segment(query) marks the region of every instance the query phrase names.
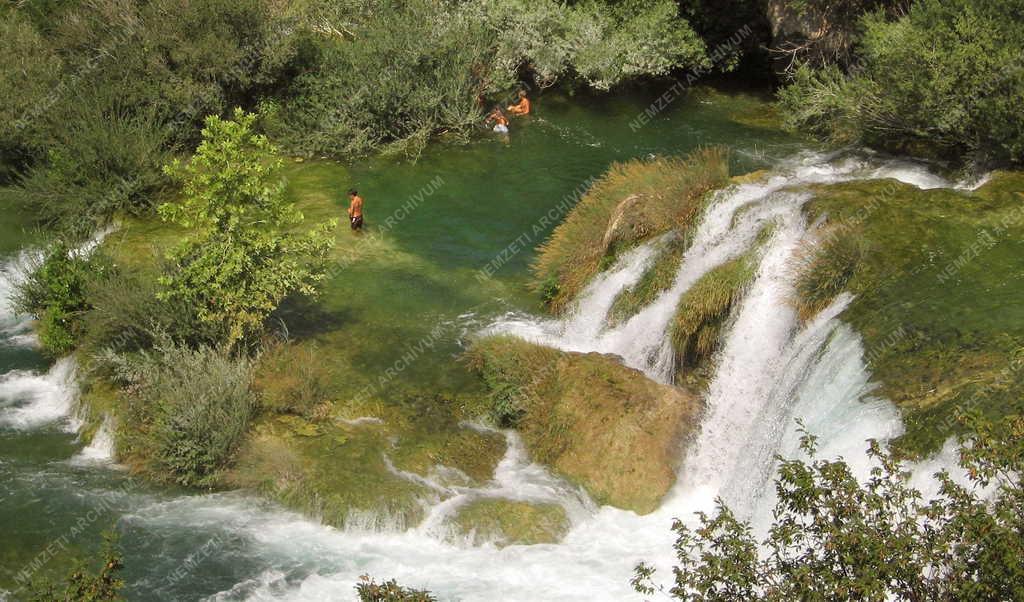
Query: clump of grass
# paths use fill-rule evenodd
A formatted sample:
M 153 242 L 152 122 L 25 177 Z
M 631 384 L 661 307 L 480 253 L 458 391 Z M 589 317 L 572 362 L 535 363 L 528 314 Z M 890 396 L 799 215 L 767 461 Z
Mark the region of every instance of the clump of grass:
M 540 397 L 537 387 L 552 374 L 551 366 L 560 355 L 559 351 L 530 343 L 513 336 L 495 336 L 477 339 L 464 356 L 470 370 L 480 375 L 489 393 L 490 401 L 488 412 L 492 420 L 501 427 L 512 427 L 517 425 L 529 407 L 539 405 L 531 402 Z
M 676 354 L 677 372 L 707 369 L 709 362 L 718 348 L 723 328 L 733 309 L 739 302 L 756 273 L 759 249 L 755 248 L 743 255 L 721 265 L 707 273 L 690 288 L 681 298 L 671 325 L 671 338 Z
M 696 150 L 685 158 L 660 158 L 613 164 L 607 173 L 595 183 L 566 219 L 543 245 L 533 266 L 534 276 L 533 288 L 540 293 L 553 312 L 563 311 L 595 274 L 608 265 L 616 254 L 646 238 L 675 229 L 685 232 L 698 219 L 706 193 L 725 184 L 728 178 L 728 152 L 719 146 Z
M 653 302 L 659 295 L 671 287 L 675 279 L 683 255 L 688 247 L 686 242 L 681 236 L 674 236 L 666 242 L 665 246 L 651 266 L 637 283 L 621 292 L 616 298 L 609 312 L 608 320 L 611 326 L 622 323 L 638 313 L 641 309 Z
M 221 350 L 205 346 L 194 349 L 174 343 L 162 336 L 152 350 L 133 354 L 120 354 L 110 351 L 100 354 L 99 360 L 108 365 L 125 391 L 127 420 L 135 426 L 124 445 L 129 460 L 136 463 L 154 478 L 187 486 L 209 487 L 215 484 L 219 472 L 231 462 L 236 448 L 245 434 L 255 407 L 251 386 L 253 364 L 247 358 L 233 356 Z
M 312 417 L 319 406 L 328 400 L 331 371 L 328 363 L 323 361 L 321 352 L 316 344 L 298 344 L 279 341 L 270 344 L 264 349 L 255 368 L 254 388 L 259 394 L 261 405 L 264 410 L 276 413 L 294 414 Z
M 807 321 L 830 304 L 845 288 L 866 255 L 866 249 L 862 238 L 853 230 L 826 226 L 820 234 L 817 242 L 798 250 L 795 256 L 796 284 L 796 298 L 793 300 L 801 320 Z

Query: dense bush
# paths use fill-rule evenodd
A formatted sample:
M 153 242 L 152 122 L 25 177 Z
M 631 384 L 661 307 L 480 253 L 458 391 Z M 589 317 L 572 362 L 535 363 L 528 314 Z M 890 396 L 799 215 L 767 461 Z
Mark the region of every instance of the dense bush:
M 188 164 L 176 161 L 167 167 L 167 173 L 184 184 L 182 199 L 159 207 L 160 217 L 190 230 L 190 234 L 169 254 L 175 265 L 159 279 L 166 288 L 159 295 L 162 300 L 185 303 L 197 309 L 199 320 L 220 330 L 222 340 L 231 346 L 260 331 L 267 316 L 291 293 L 311 295 L 324 275 L 323 262 L 333 243 L 334 219 L 305 232 L 296 231 L 303 225 L 304 215 L 284 198 L 284 184 L 280 176 L 281 163 L 267 138 L 253 131 L 255 116 L 237 109 L 234 120 L 223 120 L 214 115 L 207 119 L 202 142 Z
M 401 586 L 394 579 L 378 584 L 367 576 L 363 576 L 362 580 L 355 586 L 360 602 L 435 602 L 436 598 L 424 590 L 418 590 Z
M 53 356 L 66 354 L 75 346 L 82 330 L 81 316 L 90 308 L 87 296 L 88 282 L 101 277 L 110 270 L 109 261 L 102 255 L 86 254 L 70 248 L 61 240 L 54 241 L 35 265 L 29 266 L 26 277 L 17 284 L 13 299 L 14 306 L 17 311 L 34 316 L 39 320 L 39 335 L 44 351 Z
M 1024 116 L 1019 109 L 1019 100 L 1024 94 L 1024 54 L 1024 21 L 1010 15 L 1019 15 L 1024 6 L 1020 0 L 922 0 L 913 4 L 906 15 L 894 21 L 877 12 L 863 19 L 864 34 L 857 51 L 857 63 L 847 75 L 834 66 L 816 70 L 806 66 L 798 70 L 792 84 L 780 92 L 780 102 L 788 126 L 807 131 L 840 143 L 865 143 L 893 150 L 953 156 L 965 153 L 978 160 L 1020 163 L 1024 158 Z
M 110 367 L 119 383 L 125 386 L 128 400 L 127 417 L 133 426 L 123 446 L 129 461 L 141 462 L 154 477 L 187 486 L 206 486 L 214 483 L 218 472 L 231 461 L 234 451 L 245 433 L 255 408 L 254 395 L 251 389 L 252 362 L 246 358 L 234 356 L 224 351 L 205 346 L 194 349 L 174 343 L 158 332 L 156 345 L 150 350 L 134 354 L 120 354 L 109 351 L 101 353 L 99 359 Z
M 359 154 L 384 145 L 415 154 L 430 136 L 440 131 L 464 133 L 480 122 L 482 97 L 510 91 L 522 75 L 541 88 L 563 78 L 576 78 L 602 91 L 633 77 L 664 75 L 675 68 L 705 64 L 704 44 L 679 16 L 676 6 L 670 1 L 605 3 L 589 2 L 565 5 L 549 0 L 539 2 L 479 0 L 459 3 L 416 0 L 409 2 L 366 2 L 358 12 L 345 4 L 324 10 L 318 67 L 296 78 L 294 94 L 279 106 L 270 104 L 268 127 L 289 149 L 307 154 Z
M 749 528 L 720 503 L 715 515 L 700 514 L 700 526 L 693 530 L 677 520 L 675 549 L 678 562 L 669 594 L 675 599 L 696 601 L 883 600 L 1024 600 L 1024 537 L 1024 488 L 1020 482 L 1024 464 L 1024 420 L 1019 414 L 994 425 L 971 418 L 973 437 L 960 448 L 960 463 L 968 483 L 957 482 L 945 470 L 935 475 L 941 485 L 935 499 L 925 500 L 921 492 L 909 485 L 905 466 L 873 441 L 869 451 L 876 464 L 866 482 L 860 483 L 843 460 L 783 460 L 776 483 L 777 499 L 772 528 L 760 546 Z M 640 565 L 634 584 L 640 592 L 654 593 L 651 568 Z M 816 440 L 807 434 L 802 439 L 803 450 L 813 456 Z

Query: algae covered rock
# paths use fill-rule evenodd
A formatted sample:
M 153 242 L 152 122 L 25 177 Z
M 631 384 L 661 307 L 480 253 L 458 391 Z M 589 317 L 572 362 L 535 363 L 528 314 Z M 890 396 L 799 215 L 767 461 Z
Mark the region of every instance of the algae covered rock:
M 679 388 L 655 383 L 639 371 L 623 366 L 614 356 L 563 352 L 510 337 L 489 337 L 478 340 L 469 353 L 469 362 L 489 386 L 494 406 L 499 410 L 497 417 L 516 426 L 533 458 L 552 467 L 559 474 L 584 488 L 597 502 L 645 513 L 653 511 L 674 483 L 683 448 L 682 444 L 697 426 L 702 406 L 696 396 Z
M 570 523 L 565 511 L 560 505 L 552 503 L 519 501 L 499 498 L 482 498 L 470 502 L 460 507 L 452 523 L 459 535 L 469 537 L 474 545 L 492 543 L 500 547 L 519 544 L 526 545 L 548 543 L 557 543 L 568 531 Z

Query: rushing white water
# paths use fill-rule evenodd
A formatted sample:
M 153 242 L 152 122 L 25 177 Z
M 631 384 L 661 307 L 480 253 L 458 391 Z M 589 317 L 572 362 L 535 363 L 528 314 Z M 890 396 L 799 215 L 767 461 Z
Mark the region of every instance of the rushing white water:
M 100 426 L 93 435 L 91 442 L 72 458 L 71 462 L 78 465 L 103 464 L 113 464 L 115 451 L 113 418 L 107 414 Z
M 77 396 L 77 387 L 75 383 L 75 362 L 70 358 L 65 358 L 56 362 L 50 370 L 44 373 L 28 370 L 15 370 L 0 376 L 0 425 L 20 429 L 28 429 L 68 418 Z M 67 427 L 73 431 L 78 427 L 75 421 L 68 420 Z
M 657 381 L 670 382 L 674 367 L 666 335 L 668 325 L 681 295 L 708 272 L 745 252 L 766 225 L 774 221 L 782 225 L 766 261 L 784 263 L 806 229 L 800 208 L 810 198 L 797 187 L 813 184 L 832 183 L 872 177 L 886 177 L 924 188 L 951 184 L 915 163 L 899 161 L 878 165 L 854 157 L 831 161 L 828 155 L 806 153 L 781 165 L 777 173 L 762 180 L 733 186 L 718 193 L 707 209 L 680 266 L 672 286 L 648 306 L 623 324 L 608 329 L 607 315 L 617 294 L 640 279 L 643 267 L 654 255 L 657 242 L 642 245 L 620 259 L 613 268 L 598 276 L 583 292 L 567 318 L 559 320 L 539 320 L 531 316 L 511 314 L 490 327 L 489 332 L 511 334 L 536 342 L 570 351 L 595 351 L 620 355 L 626 365 L 639 369 Z M 783 315 L 771 334 L 776 345 L 786 335 L 786 322 L 792 327 L 792 318 Z M 766 290 L 780 304 L 773 306 L 768 298 L 761 306 L 767 317 L 774 316 L 784 300 Z M 726 378 L 721 382 L 736 383 Z

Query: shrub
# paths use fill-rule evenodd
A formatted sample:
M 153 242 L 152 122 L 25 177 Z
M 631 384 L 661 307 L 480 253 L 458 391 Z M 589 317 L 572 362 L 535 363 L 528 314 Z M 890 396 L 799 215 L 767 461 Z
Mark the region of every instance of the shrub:
M 231 346 L 260 331 L 266 318 L 289 293 L 315 294 L 315 284 L 324 278 L 323 262 L 333 243 L 334 219 L 306 232 L 297 232 L 305 217 L 285 197 L 280 173 L 281 163 L 267 138 L 253 131 L 255 116 L 238 109 L 230 122 L 211 115 L 203 131 L 204 140 L 189 163 L 173 162 L 166 171 L 184 184 L 183 199 L 159 207 L 160 217 L 192 231 L 168 256 L 176 265 L 160 279 L 165 288 L 160 297 L 165 300 L 183 302 L 197 308 L 199 320 L 220 327 L 222 339 Z
M 34 316 L 40 321 L 40 339 L 45 351 L 53 356 L 65 354 L 76 346 L 82 330 L 82 314 L 90 308 L 86 294 L 88 283 L 103 276 L 110 268 L 108 259 L 98 254 L 86 254 L 73 250 L 61 239 L 51 244 L 37 264 L 29 268 L 27 277 L 17 284 L 13 298 L 13 305 L 16 311 Z
M 1024 487 L 1020 486 L 1024 459 L 1024 419 L 1015 414 L 994 425 L 971 417 L 973 436 L 961 445 L 959 463 L 969 483 L 960 485 L 945 469 L 935 475 L 941 487 L 931 501 L 909 484 L 907 468 L 873 440 L 868 451 L 876 465 L 867 481 L 860 483 L 844 460 L 783 460 L 775 483 L 778 497 L 769 534 L 761 544 L 751 535 L 751 527 L 738 519 L 720 502 L 714 515 L 699 514 L 700 526 L 693 530 L 676 520 L 674 583 L 667 593 L 677 600 L 994 600 L 1020 600 L 1024 594 L 1024 537 Z M 653 569 L 640 565 L 633 583 L 639 592 L 654 594 Z M 816 444 L 814 437 L 804 433 L 801 450 L 813 456 Z
M 360 602 L 433 602 L 437 601 L 430 593 L 424 590 L 417 590 L 400 586 L 394 579 L 378 584 L 368 576 L 364 575 L 359 583 L 355 586 Z
M 859 64 L 846 76 L 831 68 L 816 71 L 806 67 L 799 71 L 793 83 L 780 94 L 780 102 L 788 127 L 809 131 L 839 142 L 865 143 L 893 150 L 952 156 L 968 153 L 973 159 L 1002 162 L 1020 162 L 1024 157 L 1024 120 L 1017 106 L 1024 89 L 1021 47 L 1024 42 L 1024 21 L 1006 16 L 1022 9 L 1019 0 L 923 0 L 912 4 L 904 17 L 891 21 L 882 13 L 872 13 L 863 19 L 864 34 L 858 50 Z
M 128 458 L 141 462 L 154 478 L 187 486 L 209 486 L 215 483 L 219 472 L 229 464 L 236 448 L 245 433 L 255 407 L 254 396 L 251 390 L 252 362 L 247 358 L 233 356 L 224 351 L 205 346 L 193 349 L 172 342 L 164 335 L 155 333 L 157 344 L 153 349 L 135 354 L 118 354 L 107 350 L 98 358 L 111 368 L 117 381 L 126 387 L 128 419 L 135 425 L 125 446 Z
M 552 311 L 562 311 L 600 270 L 609 264 L 615 254 L 647 238 L 675 229 L 685 236 L 688 229 L 695 224 L 703 208 L 706 193 L 725 184 L 728 177 L 728 157 L 725 150 L 714 147 L 695 151 L 683 159 L 659 158 L 648 161 L 637 160 L 614 164 L 591 188 L 542 246 L 534 265 L 534 289 L 545 293 Z
M 154 332 L 162 333 L 174 342 L 192 347 L 217 344 L 218 336 L 217 329 L 199 320 L 197 309 L 186 301 L 174 299 L 165 300 L 158 297 L 161 287 L 153 278 L 122 269 L 113 269 L 104 276 L 88 281 L 86 294 L 89 310 L 83 320 L 82 347 L 94 350 L 108 349 L 117 352 L 130 352 L 148 349 L 155 345 Z

